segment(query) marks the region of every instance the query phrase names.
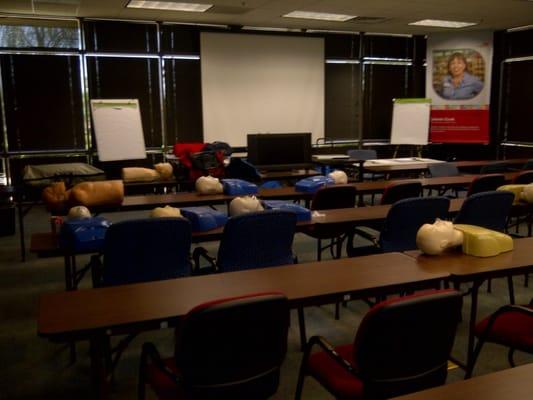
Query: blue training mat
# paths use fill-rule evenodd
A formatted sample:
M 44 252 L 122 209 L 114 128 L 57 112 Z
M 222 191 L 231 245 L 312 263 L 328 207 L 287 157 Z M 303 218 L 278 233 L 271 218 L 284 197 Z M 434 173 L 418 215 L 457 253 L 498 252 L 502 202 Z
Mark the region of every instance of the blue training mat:
M 186 207 L 181 209 L 181 214 L 191 222 L 191 228 L 193 232 L 200 232 L 210 230 L 225 225 L 228 217 L 223 212 L 207 207 Z
M 297 220 L 298 222 L 303 221 L 307 221 L 311 219 L 311 211 L 303 206 L 283 200 L 266 200 L 262 202 L 265 209 L 272 210 L 283 210 L 292 212 L 296 214 Z
M 299 180 L 295 185 L 295 189 L 297 192 L 312 193 L 316 192 L 319 189 L 325 186 L 334 185 L 335 181 L 332 178 L 320 175 L 318 176 L 310 177 Z
M 80 252 L 98 252 L 103 249 L 106 231 L 111 224 L 111 222 L 102 217 L 94 217 L 90 218 L 78 219 L 64 222 L 61 229 L 60 238 L 60 246 L 71 251 Z
M 224 194 L 234 196 L 249 195 L 258 194 L 258 188 L 255 184 L 239 179 L 223 179 L 222 182 L 223 186 Z

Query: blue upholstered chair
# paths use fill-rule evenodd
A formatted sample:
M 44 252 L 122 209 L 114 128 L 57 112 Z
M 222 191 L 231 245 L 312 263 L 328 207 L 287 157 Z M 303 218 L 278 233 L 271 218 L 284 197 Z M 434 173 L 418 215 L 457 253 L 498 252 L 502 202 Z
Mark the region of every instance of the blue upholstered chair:
M 494 190 L 474 194 L 466 198 L 459 212 L 454 220 L 454 224 L 466 224 L 480 226 L 489 229 L 502 232 L 506 229 L 511 212 L 514 198 L 514 193 L 507 191 L 498 191 Z M 511 302 L 514 302 L 514 294 L 512 277 L 508 276 L 508 285 Z M 491 279 L 488 282 L 488 291 L 491 292 Z
M 272 210 L 267 210 L 259 212 L 249 213 L 229 218 L 225 226 L 216 258 L 211 257 L 203 247 L 197 247 L 192 254 L 195 264 L 195 271 L 199 273 L 222 272 L 269 267 L 295 263 L 295 258 L 292 251 L 292 246 L 296 225 L 296 215 L 288 211 Z M 201 257 L 209 261 L 210 266 L 201 268 L 200 263 Z
M 429 164 L 428 169 L 432 178 L 454 176 L 459 176 L 460 174 L 459 170 L 454 164 L 447 162 L 439 163 Z M 458 191 L 466 191 L 468 188 L 460 187 L 451 187 L 446 185 L 442 185 L 438 190 L 438 195 L 440 196 L 445 195 L 448 190 L 453 189 L 454 193 L 454 197 L 458 197 Z M 430 196 L 432 191 L 430 188 L 429 192 Z
M 378 159 L 376 150 L 366 149 L 354 149 L 352 150 L 348 150 L 347 154 L 350 158 L 360 160 L 369 160 Z M 384 178 L 384 174 L 378 173 L 363 173 L 363 180 L 376 180 Z
M 190 249 L 191 245 L 191 229 L 189 221 L 183 218 L 146 218 L 115 223 L 108 228 L 105 238 L 102 263 L 99 256 L 93 256 L 91 260 L 93 281 L 93 287 L 112 286 L 177 278 L 191 275 Z M 138 333 L 117 329 L 110 333 L 116 335 L 127 333 L 112 349 L 110 336 L 106 336 L 106 348 L 105 352 L 110 369 L 113 372 L 120 359 L 122 354 Z
M 354 234 L 350 235 L 347 245 L 347 253 L 349 257 L 382 252 L 390 252 L 411 250 L 416 248 L 416 233 L 421 226 L 426 223 L 433 223 L 438 218 L 444 219 L 448 216 L 449 203 L 449 199 L 442 197 L 429 197 L 423 198 L 410 198 L 398 201 L 391 206 L 383 225 L 379 237 L 369 234 L 359 229 L 353 232 L 374 243 L 370 246 L 354 247 L 353 242 Z
M 458 214 L 454 220 L 454 224 L 464 224 L 475 225 L 502 232 L 505 230 L 509 216 L 511 211 L 514 198 L 514 194 L 507 191 L 497 191 L 493 190 L 474 194 L 466 198 Z
M 162 359 L 154 345 L 147 342 L 143 347 L 140 366 L 139 399 L 145 399 L 145 385 L 150 386 L 159 399 L 217 399 L 256 400 L 267 399 L 275 393 L 279 384 L 280 368 L 286 354 L 289 319 L 288 299 L 283 294 L 272 293 L 243 296 L 238 298 L 222 299 L 199 305 L 190 311 L 184 318 L 180 328 L 176 330 L 176 341 L 174 358 Z
M 454 341 L 457 326 L 461 317 L 462 296 L 459 292 L 447 290 L 401 297 L 379 303 L 368 312 L 360 323 L 353 343 L 334 347 L 322 337 L 315 336 L 310 339 L 304 353 L 297 386 L 295 399 L 300 400 L 305 376 L 311 376 L 316 380 L 337 399 L 367 400 L 372 399 L 386 399 L 444 384 L 447 376 L 447 363 Z M 311 353 L 312 347 L 318 347 L 321 351 Z
M 191 245 L 191 229 L 189 221 L 183 218 L 146 218 L 119 222 L 110 226 L 106 234 L 103 253 L 103 263 L 102 267 L 93 266 L 93 285 L 98 286 L 110 286 L 176 278 L 191 275 L 190 249 Z

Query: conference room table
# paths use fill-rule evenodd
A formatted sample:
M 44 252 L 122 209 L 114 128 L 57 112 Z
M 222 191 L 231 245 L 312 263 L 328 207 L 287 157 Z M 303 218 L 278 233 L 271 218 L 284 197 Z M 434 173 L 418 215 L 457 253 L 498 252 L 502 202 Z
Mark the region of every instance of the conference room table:
M 533 363 L 532 363 L 492 373 L 466 380 L 460 381 L 429 389 L 391 399 L 392 400 L 530 400 L 533 396 Z
M 296 309 L 310 306 L 330 304 L 344 298 L 362 298 L 380 296 L 407 290 L 416 290 L 439 287 L 442 280 L 449 276 L 448 272 L 432 271 L 421 267 L 413 258 L 397 252 L 367 256 L 225 273 L 111 287 L 44 294 L 40 296 L 38 315 L 38 335 L 55 342 L 65 342 L 89 340 L 93 387 L 97 398 L 104 398 L 107 393 L 107 374 L 103 351 L 106 335 L 119 328 L 121 334 L 158 329 L 173 326 L 195 306 L 218 299 L 244 295 L 252 293 L 281 292 L 287 296 L 291 308 Z
M 381 164 L 382 160 L 376 160 L 376 163 L 366 162 L 363 166 L 364 170 L 371 172 L 389 174 L 409 172 L 422 172 L 427 170 L 430 165 L 435 165 L 437 160 L 433 160 L 430 162 L 424 162 L 422 158 L 413 157 L 411 164 L 406 158 L 404 162 L 393 164 Z M 460 170 L 471 170 L 475 169 L 477 173 L 482 167 L 487 165 L 505 163 L 515 168 L 520 169 L 529 160 L 526 158 L 516 158 L 518 159 L 498 160 L 500 161 L 489 160 L 455 161 L 449 162 Z
M 195 192 L 179 192 L 181 193 L 161 194 L 155 194 L 126 196 L 120 205 L 110 206 L 94 207 L 91 211 L 100 213 L 105 212 L 146 210 L 161 206 L 168 205 L 177 207 L 198 206 L 205 206 L 229 203 L 236 196 L 232 196 L 223 194 L 216 194 L 208 195 Z M 347 184 L 356 187 L 358 195 L 374 194 L 383 192 L 386 187 L 392 183 L 413 182 L 420 182 L 425 189 L 438 188 L 444 186 L 452 187 L 457 186 L 464 186 L 470 184 L 478 175 L 460 175 L 458 176 L 415 179 L 405 179 L 349 183 Z M 308 208 L 314 193 L 300 192 L 293 187 L 282 187 L 280 188 L 260 189 L 256 197 L 266 200 L 272 199 L 299 200 L 305 201 Z M 507 182 L 511 181 L 517 173 L 513 172 L 503 174 Z
M 352 226 L 362 225 L 366 223 L 384 220 L 389 212 L 391 205 L 379 205 L 373 206 L 324 210 L 313 213 L 310 220 L 297 222 L 296 231 L 300 232 L 313 225 L 341 224 L 346 225 L 348 231 Z M 86 271 L 85 269 L 78 270 L 76 260 L 76 256 L 82 254 L 94 254 L 96 251 L 82 252 L 72 252 L 60 246 L 60 243 L 58 234 L 51 232 L 34 233 L 31 238 L 30 251 L 40 257 L 50 257 L 59 256 L 64 258 L 65 282 L 66 290 L 72 290 L 76 289 L 79 282 L 83 277 Z M 197 243 L 220 240 L 223 234 L 224 227 L 220 227 L 211 230 L 192 233 L 192 239 L 193 243 Z M 452 215 L 458 212 L 465 199 L 451 199 L 450 204 L 449 213 Z
M 476 257 L 464 254 L 459 249 L 455 249 L 438 256 L 428 256 L 417 250 L 403 252 L 408 256 L 412 257 L 420 268 L 428 272 L 449 273 L 449 280 L 456 288 L 465 283 L 471 283 L 472 287 L 468 290 L 471 295 L 471 301 L 469 327 L 469 334 L 467 348 L 467 359 L 464 367 L 471 359 L 474 348 L 474 329 L 477 318 L 478 292 L 484 281 L 495 278 L 505 277 L 512 282 L 512 276 L 525 274 L 533 272 L 533 237 L 513 239 L 514 250 L 492 257 Z M 514 303 L 514 291 L 510 289 L 510 303 Z

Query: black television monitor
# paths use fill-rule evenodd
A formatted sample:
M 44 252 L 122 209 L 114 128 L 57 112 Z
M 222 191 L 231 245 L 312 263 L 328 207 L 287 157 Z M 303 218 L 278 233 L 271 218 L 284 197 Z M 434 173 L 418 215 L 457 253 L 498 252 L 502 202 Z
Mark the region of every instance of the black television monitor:
M 311 133 L 268 133 L 264 134 L 247 134 L 247 145 L 248 161 L 259 169 L 270 170 L 286 170 L 312 167 L 311 142 Z

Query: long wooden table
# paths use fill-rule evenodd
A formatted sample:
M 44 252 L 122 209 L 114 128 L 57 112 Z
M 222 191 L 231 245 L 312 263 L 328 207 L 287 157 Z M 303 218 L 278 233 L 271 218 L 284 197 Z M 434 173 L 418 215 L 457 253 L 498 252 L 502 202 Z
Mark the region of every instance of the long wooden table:
M 473 378 L 410 394 L 398 397 L 390 400 L 530 400 L 533 396 L 533 363 Z
M 345 224 L 349 226 L 361 225 L 366 223 L 384 220 L 389 212 L 391 205 L 374 206 L 324 210 L 312 215 L 311 221 L 302 221 L 297 223 L 297 231 L 301 231 L 313 225 L 340 224 Z M 59 238 L 57 234 L 50 232 L 34 233 L 31 238 L 30 251 L 36 254 L 40 257 L 50 257 L 59 256 L 64 257 L 65 279 L 65 285 L 67 290 L 71 290 L 77 288 L 78 274 L 76 263 L 76 255 L 82 253 L 72 253 L 61 247 L 59 242 Z M 194 232 L 192 236 L 193 242 L 197 243 L 218 240 L 222 237 L 223 231 L 223 226 L 209 231 L 199 232 Z M 458 212 L 465 199 L 453 199 L 450 202 L 449 214 L 454 214 Z
M 397 172 L 411 172 L 424 171 L 428 169 L 430 165 L 434 165 L 434 162 L 431 163 L 417 162 L 413 160 L 413 163 L 407 163 L 396 165 L 383 165 L 367 163 L 364 164 L 364 170 L 389 174 Z M 487 165 L 498 163 L 506 163 L 511 166 L 515 166 L 520 169 L 528 160 L 527 158 L 522 159 L 494 160 L 483 160 L 461 161 L 454 161 L 450 163 L 460 169 L 465 169 L 480 168 Z
M 194 192 L 185 192 L 181 193 L 140 195 L 132 196 L 125 196 L 121 205 L 112 207 L 97 207 L 92 211 L 99 212 L 128 211 L 151 209 L 158 206 L 169 205 L 179 207 L 222 204 L 230 202 L 235 196 L 231 196 L 222 194 L 210 195 L 204 195 Z M 468 185 L 473 179 L 480 175 L 463 175 L 459 176 L 416 179 L 381 181 L 370 181 L 353 183 L 349 184 L 357 189 L 358 194 L 370 194 L 381 193 L 390 183 L 413 182 L 420 182 L 424 188 L 435 188 L 443 186 L 461 186 Z M 313 193 L 305 193 L 296 191 L 294 187 L 281 187 L 283 188 L 265 189 L 259 190 L 257 196 L 262 199 L 277 199 L 300 200 L 309 201 L 313 197 Z M 506 181 L 511 181 L 517 173 L 504 173 Z
M 295 308 L 332 303 L 345 296 L 364 297 L 385 295 L 403 290 L 415 290 L 437 286 L 450 274 L 423 270 L 413 258 L 399 253 L 388 253 L 369 256 L 226 273 L 96 289 L 92 289 L 46 294 L 39 297 L 38 334 L 53 341 L 66 342 L 76 340 L 89 340 L 93 381 L 97 396 L 105 398 L 106 392 L 105 378 L 107 373 L 103 359 L 103 347 L 107 332 L 119 328 L 122 333 L 156 329 L 162 326 L 172 325 L 194 307 L 204 302 L 251 293 L 278 291 L 288 296 L 290 308 Z
M 506 277 L 511 280 L 512 276 L 533 272 L 533 237 L 514 239 L 514 250 L 492 257 L 477 257 L 466 255 L 458 250 L 451 251 L 439 256 L 430 256 L 422 254 L 419 250 L 405 252 L 405 254 L 413 258 L 422 270 L 433 272 L 449 273 L 451 281 L 457 286 L 463 283 L 472 283 L 471 292 L 472 299 L 471 304 L 469 327 L 469 334 L 466 366 L 471 359 L 474 347 L 474 329 L 477 317 L 477 309 L 479 288 L 485 280 L 500 277 Z M 511 289 L 509 302 L 514 303 L 514 295 Z

